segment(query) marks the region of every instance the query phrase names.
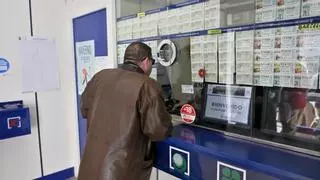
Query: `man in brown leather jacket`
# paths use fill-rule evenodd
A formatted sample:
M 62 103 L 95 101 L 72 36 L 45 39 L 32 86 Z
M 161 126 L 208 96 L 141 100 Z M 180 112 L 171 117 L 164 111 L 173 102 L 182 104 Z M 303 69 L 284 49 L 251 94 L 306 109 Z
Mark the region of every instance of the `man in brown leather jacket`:
M 144 43 L 136 42 L 128 46 L 125 52 L 124 64 L 121 68 L 115 69 L 103 70 L 96 74 L 88 84 L 81 98 L 81 112 L 84 118 L 88 119 L 88 130 L 86 146 L 80 165 L 78 180 L 148 180 L 150 176 L 153 164 L 154 153 L 151 142 L 165 139 L 170 134 L 172 126 L 171 117 L 166 109 L 161 89 L 157 82 L 149 77 L 154 60 L 152 57 L 151 48 Z

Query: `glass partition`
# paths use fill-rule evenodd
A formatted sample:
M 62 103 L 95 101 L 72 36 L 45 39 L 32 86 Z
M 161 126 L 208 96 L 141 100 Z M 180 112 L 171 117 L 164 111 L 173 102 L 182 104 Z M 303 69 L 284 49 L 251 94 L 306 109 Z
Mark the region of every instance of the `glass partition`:
M 319 114 L 320 110 L 319 79 L 320 44 L 320 0 L 188 0 L 137 0 L 133 1 L 119 0 L 117 4 L 117 19 L 118 63 L 122 65 L 125 48 L 132 42 L 137 41 L 146 42 L 152 49 L 153 56 L 157 61 L 150 76 L 159 82 L 163 89 L 168 110 L 173 115 L 175 120 L 184 120 L 185 122 L 228 132 L 261 139 L 294 147 L 316 151 L 320 150 L 319 136 L 320 132 Z M 183 110 L 184 105 L 189 105 L 195 110 L 195 114 L 186 116 Z

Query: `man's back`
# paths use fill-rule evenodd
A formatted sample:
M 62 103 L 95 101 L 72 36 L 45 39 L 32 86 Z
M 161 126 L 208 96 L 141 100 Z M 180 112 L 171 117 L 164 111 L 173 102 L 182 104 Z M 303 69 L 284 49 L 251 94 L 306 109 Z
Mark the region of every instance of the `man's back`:
M 165 108 L 163 100 L 161 96 L 161 90 L 157 83 L 139 71 L 139 68 L 129 67 L 129 68 L 109 70 L 104 70 L 98 73 L 89 83 L 81 98 L 81 109 L 83 116 L 88 119 L 88 132 L 86 148 L 81 162 L 79 174 L 79 179 L 141 179 L 148 179 L 152 165 L 152 156 L 150 146 L 150 140 L 160 140 L 166 137 L 170 131 L 171 127 L 170 117 Z

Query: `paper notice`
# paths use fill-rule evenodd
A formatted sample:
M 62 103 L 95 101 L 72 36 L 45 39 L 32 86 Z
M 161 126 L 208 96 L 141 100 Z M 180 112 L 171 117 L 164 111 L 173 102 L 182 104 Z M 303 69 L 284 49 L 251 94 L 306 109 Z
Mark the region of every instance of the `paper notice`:
M 194 89 L 193 85 L 181 85 L 181 89 L 183 94 L 193 94 L 194 93 Z
M 94 72 L 96 73 L 104 69 L 110 69 L 114 68 L 113 62 L 109 59 L 108 58 L 107 56 L 98 56 L 100 57 L 95 57 L 94 64 Z
M 280 21 L 281 20 L 285 20 L 296 19 L 300 17 L 300 2 L 298 1 L 297 3 L 292 5 L 288 5 L 278 6 L 277 9 L 277 16 L 276 20 Z
M 205 81 L 208 82 L 214 82 L 212 83 L 217 82 L 218 82 L 218 78 L 216 73 L 211 73 L 207 72 L 206 74 Z
M 219 83 L 229 84 L 233 84 L 234 83 L 233 80 L 234 82 L 234 78 L 233 76 L 235 75 L 231 74 L 225 73 L 220 73 L 219 76 Z
M 210 3 L 210 1 L 206 1 L 205 3 L 204 14 L 204 28 L 207 29 L 219 28 L 220 26 L 220 3 Z
M 217 60 L 218 52 L 218 43 L 217 36 L 215 35 L 208 35 L 204 36 L 201 36 L 191 37 L 190 42 L 191 64 L 192 80 L 194 82 L 203 82 L 203 78 L 199 76 L 199 70 L 204 69 L 206 73 L 206 75 L 205 80 L 209 82 L 217 82 L 217 70 L 218 64 Z
M 236 83 L 238 84 L 242 84 L 251 85 L 253 82 L 253 77 L 252 73 L 248 74 L 245 74 L 237 73 L 236 78 Z
M 256 23 L 258 23 L 274 21 L 276 20 L 276 7 L 274 6 L 271 7 L 259 9 L 256 10 Z
M 320 1 L 318 0 L 303 0 L 302 3 L 301 13 L 301 17 L 306 17 L 319 16 L 320 14 Z
M 236 83 L 239 84 L 247 84 L 251 85 L 252 84 L 253 76 L 253 62 L 254 58 L 253 54 L 254 50 L 253 49 L 254 35 L 254 31 L 244 31 L 240 32 L 237 32 L 236 35 Z
M 293 87 L 294 81 L 294 80 L 293 76 L 289 75 L 275 75 L 274 78 L 274 86 L 285 87 Z
M 59 63 L 58 56 L 56 50 L 56 44 L 54 40 L 49 40 L 44 38 L 30 37 L 19 41 L 20 49 L 21 68 L 22 88 L 22 92 L 29 92 L 46 91 L 50 90 L 59 89 L 60 87 Z M 1 67 L 8 67 L 7 65 Z
M 319 42 L 320 38 L 320 34 L 318 29 L 302 29 L 298 34 L 296 39 L 297 55 L 295 63 L 294 76 L 294 87 L 303 88 L 315 89 L 317 87 L 319 71 L 320 48 L 320 44 Z

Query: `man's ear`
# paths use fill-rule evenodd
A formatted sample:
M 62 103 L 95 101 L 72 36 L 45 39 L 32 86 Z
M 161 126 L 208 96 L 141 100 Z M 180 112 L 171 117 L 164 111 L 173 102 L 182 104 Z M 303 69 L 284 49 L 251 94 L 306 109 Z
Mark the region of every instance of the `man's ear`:
M 148 57 L 146 57 L 142 60 L 145 62 L 147 62 L 148 61 Z
M 148 58 L 147 57 L 143 59 L 142 62 L 143 65 L 147 65 L 148 61 Z

